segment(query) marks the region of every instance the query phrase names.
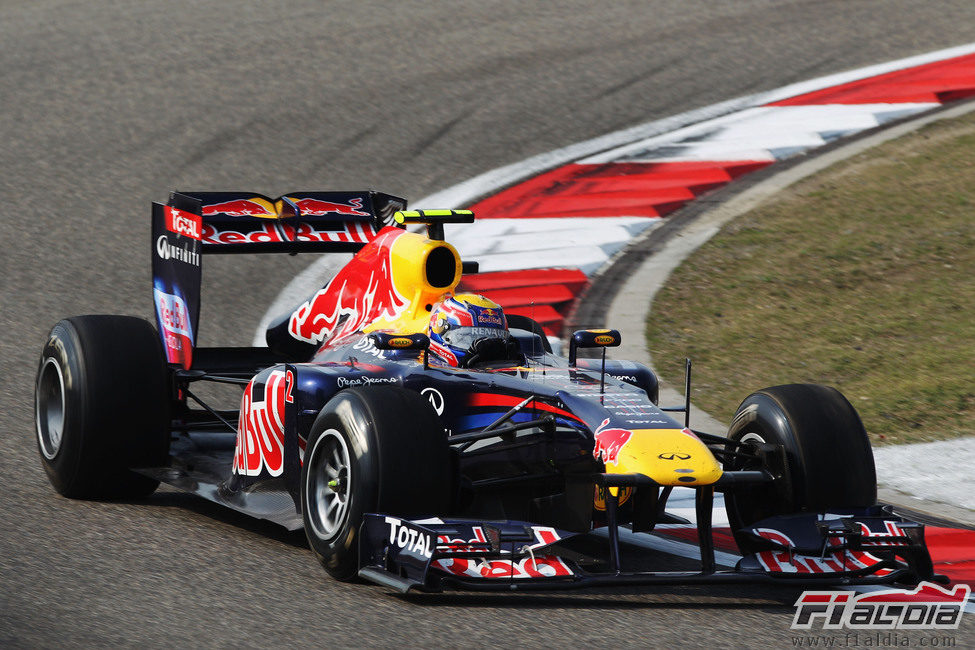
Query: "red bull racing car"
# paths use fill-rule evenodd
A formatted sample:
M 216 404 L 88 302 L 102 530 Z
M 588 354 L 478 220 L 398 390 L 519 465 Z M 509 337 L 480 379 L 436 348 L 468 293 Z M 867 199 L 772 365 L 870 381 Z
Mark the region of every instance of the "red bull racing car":
M 873 456 L 860 419 L 850 403 L 833 388 L 804 384 L 774 386 L 744 399 L 726 436 L 689 429 L 688 405 L 660 406 L 656 376 L 642 364 L 606 359 L 606 349 L 621 343 L 616 330 L 579 330 L 570 335 L 567 357 L 556 355 L 537 322 L 509 313 L 487 298 L 457 291 L 463 274 L 476 272 L 444 238 L 444 224 L 472 223 L 470 211 L 406 211 L 405 200 L 375 192 L 299 192 L 276 199 L 248 193 L 177 193 L 152 209 L 152 262 L 156 328 L 139 318 L 81 315 L 55 324 L 41 356 L 36 385 L 36 430 L 41 460 L 56 491 L 75 498 L 131 498 L 149 495 L 161 481 L 242 512 L 303 531 L 326 572 L 340 580 L 361 578 L 402 591 L 437 591 L 449 586 L 475 589 L 559 589 L 603 585 L 768 581 L 800 583 L 912 583 L 935 579 L 922 527 L 877 504 Z M 267 348 L 197 347 L 202 262 L 210 254 L 245 252 L 351 252 L 355 255 L 323 288 L 267 328 Z M 681 522 L 695 527 L 701 562 L 675 569 L 649 568 L 630 558 L 619 534 L 652 534 L 656 526 Z M 716 567 L 712 523 L 715 492 L 722 492 L 741 559 L 732 570 Z M 696 524 L 668 511 L 668 500 L 676 488 L 694 489 Z M 206 395 L 214 384 L 238 385 L 241 402 L 221 407 Z

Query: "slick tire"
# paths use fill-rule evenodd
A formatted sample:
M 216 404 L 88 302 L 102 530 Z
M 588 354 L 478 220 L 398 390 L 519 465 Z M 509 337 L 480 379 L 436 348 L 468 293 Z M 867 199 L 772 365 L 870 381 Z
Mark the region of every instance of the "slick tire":
M 785 458 L 773 456 L 764 463 L 740 463 L 731 469 L 769 469 L 777 479 L 765 486 L 727 491 L 725 498 L 729 521 L 741 551 L 746 554 L 758 550 L 755 540 L 739 533 L 741 529 L 771 516 L 803 512 L 823 512 L 837 508 L 865 507 L 876 504 L 876 474 L 871 445 L 857 412 L 847 399 L 834 388 L 812 384 L 792 384 L 766 388 L 752 394 L 741 403 L 730 426 L 728 437 L 735 441 L 781 445 Z
M 129 470 L 134 467 L 160 466 L 167 462 L 169 447 L 169 405 L 167 385 L 167 368 L 161 344 L 154 328 L 142 319 L 124 316 L 92 315 L 69 318 L 58 322 L 51 331 L 40 358 L 35 389 L 35 427 L 41 462 L 54 488 L 63 496 L 83 499 L 106 498 L 140 498 L 151 494 L 159 483 Z
M 365 513 L 379 513 L 404 517 L 441 515 L 449 508 L 452 498 L 452 465 L 444 427 L 427 401 L 414 392 L 391 386 L 370 386 L 342 391 L 327 403 L 315 421 L 308 439 L 301 474 L 300 498 L 305 531 L 310 546 L 329 575 L 341 581 L 354 580 L 358 575 L 359 529 Z

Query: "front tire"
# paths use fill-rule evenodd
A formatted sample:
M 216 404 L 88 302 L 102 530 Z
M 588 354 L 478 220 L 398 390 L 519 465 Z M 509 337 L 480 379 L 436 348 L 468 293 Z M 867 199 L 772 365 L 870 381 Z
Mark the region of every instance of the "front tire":
M 313 425 L 306 446 L 301 475 L 301 507 L 305 530 L 310 546 L 325 569 L 332 577 L 344 581 L 354 580 L 358 573 L 358 536 L 364 513 L 370 512 L 407 517 L 444 513 L 452 501 L 450 454 L 443 425 L 427 401 L 414 392 L 391 386 L 371 386 L 342 391 L 326 404 Z
M 812 384 L 792 384 L 767 388 L 752 394 L 741 403 L 730 426 L 728 437 L 738 442 L 781 446 L 784 453 L 779 457 L 783 462 L 767 467 L 757 464 L 740 463 L 728 469 L 767 469 L 779 476 L 770 484 L 726 492 L 725 499 L 730 523 L 741 551 L 746 554 L 757 550 L 754 540 L 738 533 L 742 529 L 771 516 L 804 512 L 825 512 L 832 509 L 865 507 L 876 504 L 876 474 L 871 445 L 857 412 L 845 397 L 834 388 Z
M 54 488 L 62 495 L 73 498 L 141 498 L 153 492 L 159 482 L 132 472 L 131 467 L 165 465 L 169 447 L 169 425 L 166 363 L 161 344 L 153 327 L 145 321 L 134 317 L 97 315 L 70 318 L 61 321 L 52 329 L 40 359 L 35 390 L 35 427 L 42 464 Z

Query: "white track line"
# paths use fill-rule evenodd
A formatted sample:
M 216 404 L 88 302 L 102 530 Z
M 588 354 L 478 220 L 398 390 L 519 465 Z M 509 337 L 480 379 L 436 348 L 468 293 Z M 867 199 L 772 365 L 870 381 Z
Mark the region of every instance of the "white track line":
M 541 172 L 604 151 L 675 131 L 688 126 L 779 100 L 861 79 L 975 52 L 975 44 L 968 44 L 789 85 L 772 91 L 744 96 L 609 134 L 532 157 L 523 161 L 495 169 L 417 201 L 412 207 L 417 209 L 457 207 L 471 203 L 477 198 Z M 274 300 L 261 319 L 253 339 L 253 346 L 265 346 L 264 335 L 269 323 L 321 287 L 337 266 L 335 255 L 322 257 L 293 279 Z
M 835 139 L 940 106 L 936 103 L 900 103 L 894 104 L 805 105 L 799 106 L 764 106 L 752 108 L 703 122 L 669 133 L 638 141 L 577 161 L 581 164 L 600 164 L 612 162 L 646 162 L 691 160 L 708 161 L 776 161 L 821 146 Z
M 771 91 L 744 96 L 619 131 L 532 157 L 520 162 L 498 168 L 426 197 L 410 206 L 415 209 L 446 208 L 467 205 L 482 196 L 545 170 L 632 142 L 677 130 L 686 126 L 748 108 L 758 106 L 866 78 L 968 54 L 975 53 L 975 43 L 972 43 L 814 79 L 789 85 Z

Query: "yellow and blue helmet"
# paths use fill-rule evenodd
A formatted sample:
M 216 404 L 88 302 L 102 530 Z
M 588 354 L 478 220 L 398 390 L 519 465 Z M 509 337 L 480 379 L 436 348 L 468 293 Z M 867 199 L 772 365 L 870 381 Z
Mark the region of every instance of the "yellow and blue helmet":
M 427 331 L 430 341 L 430 350 L 448 364 L 457 367 L 467 367 L 475 361 L 495 361 L 506 360 L 496 357 L 513 357 L 512 348 L 517 351 L 517 343 L 513 341 L 508 331 L 506 318 L 500 305 L 483 296 L 465 293 L 448 297 L 433 308 Z M 474 345 L 482 339 L 501 339 L 492 343 L 479 343 L 480 355 Z

